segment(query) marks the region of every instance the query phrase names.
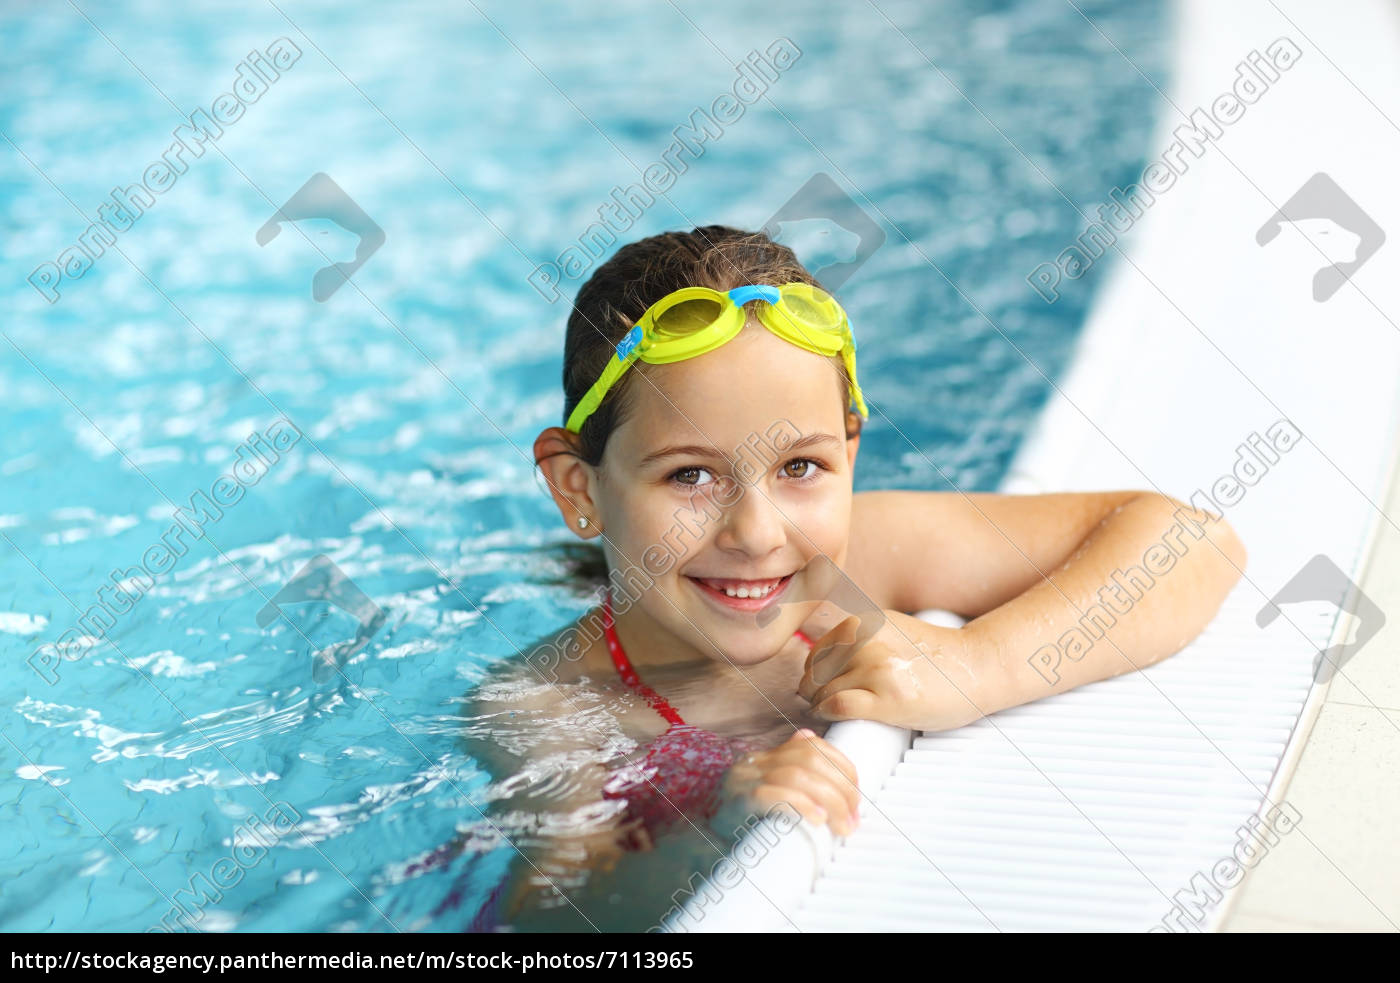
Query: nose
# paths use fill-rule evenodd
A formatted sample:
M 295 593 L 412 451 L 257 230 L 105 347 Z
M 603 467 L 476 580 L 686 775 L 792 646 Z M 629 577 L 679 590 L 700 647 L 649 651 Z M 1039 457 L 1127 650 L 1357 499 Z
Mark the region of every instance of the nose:
M 739 483 L 739 496 L 723 510 L 723 516 L 715 544 L 723 549 L 741 552 L 753 557 L 762 557 L 783 546 L 787 537 L 787 519 L 773 498 L 770 490 L 763 487 L 761 475 L 755 482 Z M 726 480 L 737 481 L 731 477 Z

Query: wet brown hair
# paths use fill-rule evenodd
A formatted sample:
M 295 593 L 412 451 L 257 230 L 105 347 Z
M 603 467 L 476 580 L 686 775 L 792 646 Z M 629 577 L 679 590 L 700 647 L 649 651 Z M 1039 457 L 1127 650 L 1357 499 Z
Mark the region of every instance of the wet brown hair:
M 688 286 L 703 286 L 723 291 L 747 284 L 777 286 L 795 281 L 821 287 L 817 279 L 802 266 L 791 249 L 762 234 L 712 224 L 686 232 L 668 232 L 628 244 L 598 268 L 580 290 L 567 323 L 563 375 L 565 399 L 564 422 L 595 383 L 623 337 L 651 305 L 672 292 Z M 637 374 L 645 368 L 638 362 L 618 381 L 580 430 L 577 457 L 594 467 L 600 465 L 609 436 L 625 419 L 632 406 Z M 849 381 L 843 361 L 836 355 L 832 360 L 839 368 L 839 390 L 843 411 L 849 402 Z M 848 414 L 849 425 L 848 438 L 859 432 L 860 416 Z

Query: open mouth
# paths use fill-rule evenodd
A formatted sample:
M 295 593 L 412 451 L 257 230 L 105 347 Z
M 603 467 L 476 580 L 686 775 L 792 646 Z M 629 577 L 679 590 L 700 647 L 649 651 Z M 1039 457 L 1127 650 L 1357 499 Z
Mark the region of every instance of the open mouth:
M 729 609 L 750 612 L 760 610 L 775 602 L 785 591 L 793 576 L 789 574 L 783 577 L 760 580 L 743 580 L 727 578 L 700 578 L 687 576 L 686 579 L 695 584 L 703 595 Z

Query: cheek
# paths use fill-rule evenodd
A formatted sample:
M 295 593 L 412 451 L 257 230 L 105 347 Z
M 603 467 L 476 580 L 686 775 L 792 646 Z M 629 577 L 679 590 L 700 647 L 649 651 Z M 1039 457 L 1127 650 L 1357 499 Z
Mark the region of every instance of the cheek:
M 804 544 L 804 548 L 812 551 L 809 562 L 824 557 L 839 568 L 844 568 L 848 558 L 849 531 L 838 523 L 832 523 L 828 521 L 807 530 L 808 542 Z
M 665 503 L 660 496 L 634 492 L 612 498 L 608 503 L 607 512 L 610 517 L 609 537 L 619 542 L 624 540 L 630 543 L 651 540 L 658 534 L 654 527 L 664 524 L 664 517 L 667 513 Z M 614 528 L 618 535 L 612 535 Z
M 687 512 L 685 503 L 659 495 L 654 501 L 630 503 L 622 521 L 625 540 L 614 539 L 639 565 L 643 565 L 652 576 L 661 580 L 674 575 L 678 566 L 696 549 L 695 536 L 685 531 L 694 527 L 694 523 L 676 521 Z
M 796 511 L 789 513 L 812 540 L 822 543 L 845 543 L 849 533 L 851 495 L 844 489 L 833 489 L 829 494 L 811 495 L 799 498 L 795 503 Z

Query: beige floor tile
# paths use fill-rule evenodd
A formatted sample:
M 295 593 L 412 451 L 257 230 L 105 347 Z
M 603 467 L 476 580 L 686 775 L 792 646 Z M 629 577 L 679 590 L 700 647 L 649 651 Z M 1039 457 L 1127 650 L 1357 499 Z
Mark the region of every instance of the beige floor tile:
M 1385 614 L 1385 625 L 1353 657 L 1347 660 L 1329 688 L 1326 701 L 1361 706 L 1377 706 L 1400 711 L 1400 532 L 1382 516 L 1369 565 L 1362 580 L 1363 591 Z M 1389 495 L 1384 509 L 1400 526 L 1400 481 L 1396 481 Z
M 1237 924 L 1292 923 L 1318 930 L 1400 931 L 1400 818 L 1400 712 L 1329 703 L 1323 706 L 1285 797 L 1302 817 L 1296 829 L 1284 837 L 1249 875 L 1224 930 L 1235 931 Z

